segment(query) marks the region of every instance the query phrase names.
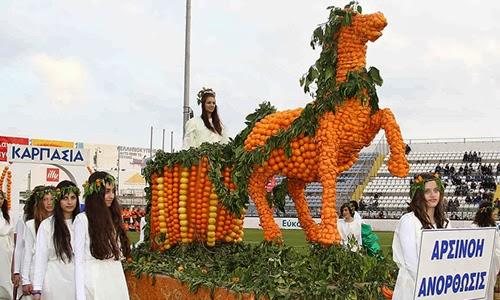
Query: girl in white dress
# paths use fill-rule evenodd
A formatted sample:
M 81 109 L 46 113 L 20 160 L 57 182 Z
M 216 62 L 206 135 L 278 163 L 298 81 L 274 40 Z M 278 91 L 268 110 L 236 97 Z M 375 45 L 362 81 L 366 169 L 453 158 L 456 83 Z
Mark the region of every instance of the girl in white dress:
M 8 204 L 3 191 L 0 190 L 0 205 L 1 209 L 0 218 L 0 284 L 0 299 L 4 299 L 8 300 L 12 299 L 13 286 L 11 279 L 11 270 L 12 256 L 14 245 L 13 241 L 14 235 L 14 229 L 10 222 L 10 217 L 8 211 Z
M 24 233 L 24 255 L 21 270 L 21 276 L 23 295 L 27 295 L 22 299 L 32 299 L 31 294 L 33 290 L 34 266 L 34 259 L 36 251 L 36 236 L 39 228 L 42 221 L 51 216 L 53 211 L 53 199 L 55 196 L 55 188 L 52 186 L 47 186 L 41 191 L 37 192 L 36 201 L 34 208 L 34 218 L 26 222 Z
M 479 206 L 478 210 L 476 213 L 472 226 L 473 228 L 484 227 L 496 227 L 496 221 L 498 214 L 498 212 L 494 205 L 493 201 L 483 201 Z M 500 269 L 500 234 L 497 228 L 496 233 L 494 249 L 493 261 L 488 280 L 489 288 L 487 292 L 487 297 L 484 299 L 494 299 L 494 291 L 495 285 Z
M 73 241 L 73 222 L 79 212 L 79 201 L 78 197 L 80 193 L 79 189 L 73 182 L 65 180 L 59 183 L 56 188 L 56 195 L 53 215 L 42 222 L 37 233 L 35 264 L 32 295 L 35 300 L 43 299 L 50 300 L 60 300 L 75 299 L 74 269 L 72 239 Z
M 403 215 L 400 220 L 395 231 L 392 247 L 393 253 L 393 259 L 399 267 L 398 275 L 394 292 L 393 299 L 403 300 L 414 299 L 414 293 L 421 236 L 422 229 L 450 228 L 449 222 L 445 216 L 444 201 L 444 187 L 441 180 L 437 174 L 424 173 L 417 176 L 410 185 L 410 212 Z
M 338 220 L 337 228 L 338 228 L 341 238 L 341 244 L 348 247 L 354 251 L 358 251 L 362 247 L 361 224 L 361 220 L 354 218 L 355 208 L 349 203 L 343 203 L 340 209 L 343 218 Z M 358 245 L 350 245 L 349 240 L 354 238 Z
M 200 117 L 193 118 L 186 122 L 186 127 L 183 145 L 184 150 L 193 147 L 199 147 L 201 144 L 206 142 L 211 143 L 227 143 L 229 140 L 227 133 L 227 131 L 222 124 L 218 112 L 216 102 L 216 94 L 212 89 L 204 88 L 198 93 L 198 104 L 201 105 L 202 113 Z
M 21 295 L 23 294 L 20 275 L 22 263 L 24 256 L 24 240 L 25 222 L 34 218 L 34 208 L 36 201 L 37 193 L 44 190 L 45 186 L 39 185 L 34 188 L 26 202 L 23 209 L 23 215 L 18 221 L 16 225 L 15 238 L 15 247 L 13 257 L 14 262 L 13 265 L 13 270 L 12 281 L 15 289 L 17 289 L 15 295 Z
M 116 196 L 116 187 L 114 177 L 105 172 L 95 172 L 90 176 L 88 181 L 85 185 L 85 212 L 78 215 L 74 221 L 75 237 L 74 249 L 75 259 L 76 300 L 115 300 L 129 299 L 127 284 L 121 262 L 121 257 L 130 255 L 130 243 L 124 230 L 120 206 Z

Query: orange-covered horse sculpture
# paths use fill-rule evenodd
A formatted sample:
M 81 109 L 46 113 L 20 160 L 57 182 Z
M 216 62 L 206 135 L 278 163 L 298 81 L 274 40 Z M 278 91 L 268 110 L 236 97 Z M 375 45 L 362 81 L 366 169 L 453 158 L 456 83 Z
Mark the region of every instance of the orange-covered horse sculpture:
M 273 150 L 269 158 L 261 165 L 257 165 L 251 175 L 248 188 L 251 199 L 255 202 L 266 240 L 281 239 L 281 232 L 273 218 L 273 212 L 266 198 L 265 183 L 274 175 L 281 174 L 288 178 L 288 190 L 295 204 L 299 220 L 309 241 L 328 245 L 340 242 L 340 238 L 337 228 L 336 197 L 336 180 L 341 173 L 351 167 L 358 159 L 360 150 L 370 144 L 380 129 L 384 129 L 390 148 L 389 170 L 392 174 L 401 177 L 407 175 L 409 167 L 405 157 L 405 148 L 400 131 L 393 114 L 389 109 L 382 109 L 373 113 L 371 107 L 356 97 L 346 100 L 336 107 L 334 112 L 327 112 L 320 116 L 315 136 L 307 136 L 303 134 L 291 142 L 292 156 L 287 156 L 284 149 L 278 148 Z M 355 13 L 350 25 L 341 27 L 338 38 L 336 78 L 337 83 L 345 82 L 349 71 L 355 72 L 366 67 L 366 42 L 375 40 L 382 35 L 381 31 L 387 24 L 382 13 L 364 15 Z M 279 112 L 269 115 L 257 123 L 245 141 L 245 150 L 250 151 L 265 144 L 270 137 L 289 127 L 295 119 L 301 117 L 302 107 L 294 110 Z M 310 213 L 304 193 L 306 183 L 320 181 L 323 187 L 321 215 L 321 224 L 315 223 Z

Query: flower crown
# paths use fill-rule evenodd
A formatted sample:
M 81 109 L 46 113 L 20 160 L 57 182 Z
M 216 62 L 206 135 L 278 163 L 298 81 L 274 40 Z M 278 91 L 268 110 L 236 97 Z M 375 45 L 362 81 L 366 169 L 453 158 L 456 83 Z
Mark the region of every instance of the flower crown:
M 208 94 L 214 96 L 215 98 L 216 94 L 214 90 L 210 88 L 202 87 L 202 89 L 198 92 L 197 97 L 197 102 L 199 106 L 202 102 L 202 98 L 206 95 Z
M 444 192 L 444 186 L 438 173 L 433 173 L 433 178 L 429 179 L 425 179 L 420 175 L 416 178 L 414 179 L 412 184 L 410 186 L 410 199 L 413 199 L 417 191 L 417 190 L 421 190 L 423 192 L 425 189 L 425 183 L 431 181 L 435 181 L 437 186 L 441 191 L 442 192 Z
M 66 195 L 70 193 L 74 193 L 77 197 L 80 195 L 80 189 L 77 187 L 72 185 L 61 188 L 57 188 L 56 191 L 57 199 L 61 199 Z
M 44 196 L 48 194 L 51 194 L 53 198 L 56 198 L 57 196 L 56 190 L 52 188 L 45 187 L 45 188 L 40 190 L 35 193 L 35 202 L 37 202 L 43 199 Z
M 88 198 L 91 194 L 95 193 L 99 193 L 104 188 L 106 183 L 108 183 L 114 186 L 115 186 L 115 178 L 111 175 L 109 174 L 108 173 L 104 179 L 97 178 L 94 182 L 90 184 L 86 181 L 83 185 L 84 189 L 84 198 Z
M 494 207 L 494 202 L 491 202 L 491 205 L 484 207 L 480 208 L 479 211 L 481 213 L 486 213 L 484 212 L 491 213 L 493 211 Z

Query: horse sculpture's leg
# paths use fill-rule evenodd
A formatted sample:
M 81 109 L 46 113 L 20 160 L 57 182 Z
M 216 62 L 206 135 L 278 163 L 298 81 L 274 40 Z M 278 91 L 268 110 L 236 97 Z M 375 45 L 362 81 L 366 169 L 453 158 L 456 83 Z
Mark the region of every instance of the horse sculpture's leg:
M 384 129 L 390 149 L 390 158 L 388 164 L 389 171 L 395 176 L 404 177 L 408 174 L 409 166 L 405 156 L 405 146 L 399 127 L 391 110 L 386 108 L 378 111 L 372 118 L 372 124 L 377 127 Z
M 290 179 L 288 181 L 288 190 L 295 204 L 301 226 L 305 232 L 308 240 L 314 242 L 318 242 L 317 238 L 318 224 L 315 223 L 311 216 L 307 202 L 304 194 L 305 182 L 300 180 Z
M 273 210 L 269 206 L 266 196 L 265 185 L 268 177 L 261 173 L 254 172 L 251 176 L 249 180 L 249 185 L 248 185 L 250 197 L 254 202 L 259 215 L 260 222 L 264 232 L 264 236 L 265 240 L 270 241 L 282 238 L 282 233 L 278 226 L 274 220 L 273 215 Z
M 328 245 L 340 242 L 340 236 L 337 229 L 336 194 L 336 180 L 338 169 L 338 164 L 337 160 L 338 154 L 338 150 L 337 141 L 340 139 L 332 129 L 335 123 L 335 116 L 331 113 L 326 113 L 320 122 L 316 137 L 319 148 L 319 159 L 320 163 L 318 169 L 319 177 L 323 186 L 321 220 L 318 237 L 320 243 Z

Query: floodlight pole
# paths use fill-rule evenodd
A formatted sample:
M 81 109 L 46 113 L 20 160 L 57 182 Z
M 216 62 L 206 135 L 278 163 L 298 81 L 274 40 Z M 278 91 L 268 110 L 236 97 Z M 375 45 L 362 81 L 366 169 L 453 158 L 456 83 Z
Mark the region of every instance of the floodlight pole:
M 191 14 L 191 0 L 186 0 L 186 20 L 185 43 L 185 55 L 184 78 L 184 93 L 183 116 L 183 133 L 182 137 L 184 138 L 185 132 L 185 127 L 186 123 L 189 119 L 189 101 L 190 79 L 190 46 Z

